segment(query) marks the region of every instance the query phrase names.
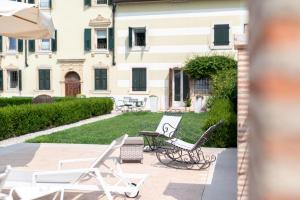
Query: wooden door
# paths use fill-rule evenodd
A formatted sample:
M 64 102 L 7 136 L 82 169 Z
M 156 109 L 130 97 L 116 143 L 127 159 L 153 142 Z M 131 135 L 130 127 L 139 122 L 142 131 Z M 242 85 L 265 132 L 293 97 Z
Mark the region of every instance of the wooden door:
M 68 96 L 76 96 L 76 95 L 81 93 L 81 86 L 80 79 L 79 75 L 75 72 L 70 72 L 66 75 L 65 80 L 65 95 Z

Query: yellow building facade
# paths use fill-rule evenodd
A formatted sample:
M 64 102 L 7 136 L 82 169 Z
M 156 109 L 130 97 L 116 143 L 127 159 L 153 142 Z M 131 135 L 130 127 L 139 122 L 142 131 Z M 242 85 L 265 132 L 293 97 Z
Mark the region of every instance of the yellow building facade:
M 243 33 L 247 27 L 248 21 L 248 14 L 244 0 L 197 0 L 177 1 L 115 0 L 115 18 L 113 14 L 113 6 L 110 1 L 102 0 L 74 0 L 70 1 L 64 0 L 52 0 L 50 6 L 46 7 L 49 0 L 36 0 L 42 9 L 52 15 L 57 33 L 55 41 L 39 40 L 27 43 L 28 55 L 28 66 L 25 66 L 25 44 L 23 40 L 23 49 L 18 46 L 22 42 L 2 37 L 2 47 L 0 64 L 2 73 L 2 87 L 1 96 L 36 96 L 40 94 L 47 94 L 53 96 L 72 96 L 80 93 L 88 97 L 93 96 L 109 96 L 119 99 L 129 96 L 142 100 L 152 95 L 158 96 L 159 108 L 163 110 L 171 108 L 183 107 L 186 97 L 195 100 L 195 94 L 208 96 L 208 80 L 202 80 L 191 81 L 181 70 L 186 60 L 194 55 L 222 54 L 236 56 L 234 48 L 234 35 Z M 149 107 L 149 99 L 146 106 Z

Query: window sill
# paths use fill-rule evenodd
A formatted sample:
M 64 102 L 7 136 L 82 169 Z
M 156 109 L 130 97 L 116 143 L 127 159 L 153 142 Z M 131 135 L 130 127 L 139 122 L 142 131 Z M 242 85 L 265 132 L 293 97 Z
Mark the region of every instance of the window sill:
M 52 54 L 52 51 L 40 51 L 42 50 L 38 51 L 35 53 L 38 55 L 48 55 Z
M 16 55 L 20 53 L 17 51 L 8 51 L 7 50 L 6 55 Z
M 21 92 L 18 88 L 16 89 L 12 89 L 10 88 L 5 91 L 8 93 L 16 93 Z
M 111 91 L 109 90 L 91 90 L 90 93 L 95 94 L 111 94 Z
M 53 93 L 55 91 L 53 90 L 34 90 L 34 92 L 38 92 L 39 94 L 39 92 L 44 93 Z
M 222 46 L 220 45 L 221 46 L 216 46 L 212 44 L 210 47 L 210 49 L 215 50 L 229 50 L 233 49 L 232 45 L 231 44 Z
M 109 5 L 107 4 L 94 4 L 93 7 L 109 7 Z
M 93 50 L 92 49 L 91 53 L 96 54 L 109 54 L 109 50 L 105 49 L 101 50 L 97 49 Z
M 136 52 L 149 51 L 150 47 L 148 46 L 142 47 L 138 46 L 134 46 L 129 50 L 132 52 Z
M 129 91 L 129 94 L 132 95 L 149 95 L 150 93 L 150 91 Z

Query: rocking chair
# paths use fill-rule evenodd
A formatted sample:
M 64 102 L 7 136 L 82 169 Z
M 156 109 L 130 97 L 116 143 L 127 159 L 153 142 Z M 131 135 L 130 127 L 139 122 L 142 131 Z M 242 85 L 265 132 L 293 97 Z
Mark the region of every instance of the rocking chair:
M 192 144 L 184 141 L 177 138 L 173 138 L 166 141 L 166 146 L 159 147 L 156 151 L 156 155 L 159 161 L 166 166 L 178 169 L 194 169 L 195 167 L 199 169 L 205 169 L 209 167 L 211 163 L 216 160 L 216 155 L 205 155 L 201 148 L 201 147 L 209 138 L 215 130 L 221 126 L 225 122 L 222 120 L 216 124 L 208 128 L 195 144 Z

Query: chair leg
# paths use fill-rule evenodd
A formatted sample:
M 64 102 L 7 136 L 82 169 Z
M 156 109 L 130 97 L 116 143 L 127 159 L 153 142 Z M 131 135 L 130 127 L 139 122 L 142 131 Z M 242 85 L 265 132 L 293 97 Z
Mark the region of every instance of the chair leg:
M 60 200 L 63 200 L 64 198 L 64 190 L 61 190 Z

